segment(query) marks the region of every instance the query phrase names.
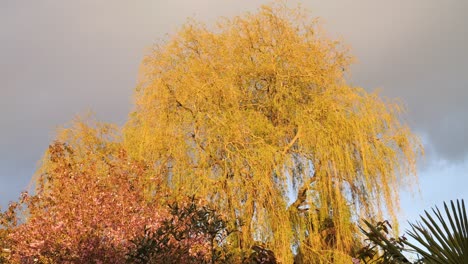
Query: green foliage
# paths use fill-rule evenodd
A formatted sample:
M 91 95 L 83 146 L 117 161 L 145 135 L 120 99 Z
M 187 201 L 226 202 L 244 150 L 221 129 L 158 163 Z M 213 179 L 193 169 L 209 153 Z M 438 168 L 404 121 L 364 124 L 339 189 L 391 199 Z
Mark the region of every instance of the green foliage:
M 230 233 L 226 224 L 226 220 L 222 217 L 213 209 L 205 205 L 201 205 L 200 201 L 192 198 L 187 202 L 181 204 L 177 202 L 172 203 L 169 207 L 170 216 L 161 222 L 159 227 L 154 230 L 150 228 L 146 228 L 143 236 L 138 237 L 131 242 L 136 246 L 127 256 L 127 263 L 226 263 L 231 257 L 228 251 L 229 245 L 227 238 Z
M 406 252 L 422 256 L 422 258 L 413 263 L 442 264 L 457 264 L 468 263 L 468 225 L 467 214 L 463 200 L 451 201 L 450 207 L 444 202 L 445 217 L 436 206 L 432 211 L 432 215 L 426 211 L 424 216 L 416 224 L 410 223 L 411 229 L 406 233 L 411 237 L 420 245 L 410 242 L 405 238 L 401 237 L 396 239 L 388 237 L 388 231 L 391 227 L 387 221 L 377 223 L 377 225 L 372 225 L 369 221 L 363 220 L 368 230 L 361 228 L 361 230 L 370 243 L 360 251 L 359 257 L 366 263 L 411 263 L 403 253 Z M 373 260 L 368 262 L 369 259 Z
M 444 202 L 445 218 L 437 207 L 432 210 L 433 216 L 426 211 L 424 216 L 421 216 L 421 221 L 411 225 L 412 230 L 408 232 L 409 236 L 415 239 L 421 246 L 408 242 L 404 242 L 412 249 L 423 257 L 425 263 L 434 263 L 455 264 L 468 263 L 468 221 L 466 208 L 463 200 L 457 200 L 456 204 L 451 200 L 450 207 Z
M 255 245 L 251 248 L 252 252 L 249 257 L 249 258 L 244 261 L 245 264 L 277 264 L 277 261 L 274 252 L 264 247 L 256 245 Z
M 404 249 L 404 242 L 406 239 L 404 236 L 396 238 L 392 237 L 389 232 L 392 227 L 387 220 L 379 222 L 375 225 L 373 225 L 366 220 L 363 220 L 368 229 L 360 228 L 362 232 L 367 238 L 368 243 L 365 247 L 361 248 L 357 254 L 357 257 L 365 263 L 393 263 L 397 264 L 402 263 L 410 263 L 410 262 L 403 253 Z

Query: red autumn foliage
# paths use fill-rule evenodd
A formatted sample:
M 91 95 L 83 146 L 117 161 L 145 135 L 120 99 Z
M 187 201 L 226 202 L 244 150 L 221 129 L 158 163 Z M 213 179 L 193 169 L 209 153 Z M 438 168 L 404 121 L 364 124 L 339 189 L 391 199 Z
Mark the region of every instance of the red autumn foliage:
M 50 162 L 47 172 L 39 177 L 36 195 L 30 196 L 25 194 L 23 201 L 27 215 L 26 222 L 14 229 L 10 236 L 12 243 L 12 260 L 24 263 L 31 263 L 35 261 L 61 263 L 84 263 L 92 259 L 94 263 L 121 263 L 130 245 L 130 240 L 149 224 L 157 225 L 166 213 L 156 202 L 150 202 L 144 196 L 145 190 L 140 182 L 145 172 L 145 166 L 139 163 L 130 161 L 123 150 L 119 150 L 116 155 L 97 159 L 95 155 L 74 155 L 74 150 L 65 144 L 57 142 L 50 146 L 48 157 Z

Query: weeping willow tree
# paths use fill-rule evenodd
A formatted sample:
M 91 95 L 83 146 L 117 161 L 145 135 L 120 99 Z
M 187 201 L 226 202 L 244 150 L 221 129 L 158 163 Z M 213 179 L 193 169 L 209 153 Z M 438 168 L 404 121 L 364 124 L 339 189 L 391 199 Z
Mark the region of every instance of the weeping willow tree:
M 256 243 L 263 243 L 273 250 L 281 263 L 291 263 L 296 253 L 296 260 L 308 263 L 350 263 L 350 256 L 357 233 L 354 223 L 358 217 L 379 215 L 386 211 L 394 219 L 398 204 L 398 190 L 401 183 L 414 178 L 416 157 L 421 150 L 420 143 L 401 119 L 402 108 L 398 102 L 384 99 L 361 88 L 348 85 L 344 76 L 351 59 L 341 44 L 325 38 L 318 24 L 299 9 L 291 9 L 278 4 L 263 7 L 256 13 L 223 20 L 214 29 L 191 20 L 166 42 L 156 46 L 144 60 L 141 70 L 141 80 L 135 92 L 135 107 L 124 129 L 124 144 L 134 158 L 144 160 L 153 166 L 154 173 L 165 175 L 165 186 L 171 189 L 174 196 L 197 195 L 205 197 L 230 218 L 235 229 L 231 243 L 241 251 L 247 250 Z

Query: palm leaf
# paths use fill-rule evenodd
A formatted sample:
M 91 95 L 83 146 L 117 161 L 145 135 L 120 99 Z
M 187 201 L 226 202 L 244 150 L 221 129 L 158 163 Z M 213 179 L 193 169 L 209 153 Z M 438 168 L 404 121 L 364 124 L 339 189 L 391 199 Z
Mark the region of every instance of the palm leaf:
M 457 264 L 468 263 L 468 226 L 467 215 L 464 202 L 463 200 L 459 201 L 457 199 L 456 204 L 452 201 L 450 207 L 444 202 L 445 218 L 437 207 L 432 210 L 433 216 L 426 211 L 424 216 L 421 216 L 421 221 L 414 224 L 410 224 L 412 230 L 408 231 L 409 236 L 422 245 L 418 246 L 413 243 L 406 241 L 404 243 L 417 253 L 424 257 L 424 263 Z
M 365 234 L 369 241 L 373 243 L 372 247 L 366 247 L 364 253 L 369 254 L 368 252 L 377 252 L 374 250 L 380 250 L 381 254 L 377 259 L 371 253 L 371 259 L 375 259 L 384 263 L 410 263 L 403 254 L 403 252 L 409 252 L 418 254 L 423 258 L 415 263 L 440 264 L 464 264 L 468 263 L 468 219 L 464 201 L 451 201 L 450 206 L 444 203 L 444 209 L 445 215 L 436 207 L 432 209 L 432 213 L 425 211 L 420 220 L 414 224 L 410 223 L 411 230 L 406 233 L 415 240 L 419 245 L 404 239 L 387 238 L 388 231 L 382 223 L 386 222 L 380 222 L 375 226 L 364 220 L 367 227 L 368 231 L 360 227 L 361 231 Z M 365 258 L 360 258 L 366 263 Z

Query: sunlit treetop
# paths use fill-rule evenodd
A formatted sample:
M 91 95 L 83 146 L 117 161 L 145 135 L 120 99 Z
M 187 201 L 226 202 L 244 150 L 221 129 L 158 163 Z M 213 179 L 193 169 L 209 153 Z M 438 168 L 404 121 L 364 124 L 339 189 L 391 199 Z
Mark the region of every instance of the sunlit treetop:
M 327 39 L 314 19 L 300 9 L 290 9 L 281 4 L 260 7 L 259 12 L 222 20 L 213 28 L 191 20 L 165 42 L 157 45 L 143 62 L 140 82 L 135 93 L 135 107 L 124 130 L 125 145 L 131 157 L 149 162 L 157 174 L 165 175 L 165 184 L 176 197 L 181 194 L 195 194 L 206 197 L 232 219 L 232 225 L 239 230 L 232 240 L 242 251 L 257 242 L 266 243 L 283 263 L 291 263 L 295 252 L 300 252 L 304 261 L 348 263 L 357 234 L 353 223 L 358 217 L 379 215 L 386 210 L 394 219 L 399 199 L 398 192 L 400 185 L 416 179 L 416 158 L 423 148 L 402 119 L 402 108 L 400 104 L 348 84 L 344 76 L 352 58 L 339 42 Z

